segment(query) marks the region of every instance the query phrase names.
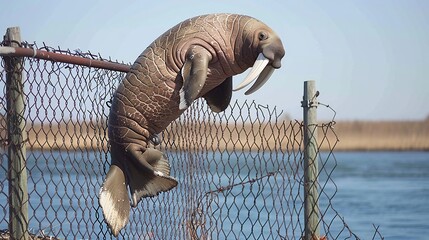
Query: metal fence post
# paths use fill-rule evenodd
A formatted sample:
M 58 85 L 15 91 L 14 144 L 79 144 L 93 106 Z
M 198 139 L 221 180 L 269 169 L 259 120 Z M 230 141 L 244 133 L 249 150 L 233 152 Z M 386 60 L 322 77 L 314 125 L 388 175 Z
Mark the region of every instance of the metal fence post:
M 315 81 L 306 81 L 304 84 L 304 95 L 302 105 L 303 109 L 304 129 L 304 194 L 305 236 L 304 240 L 318 240 L 320 235 L 319 228 L 319 214 L 320 216 L 318 201 L 319 197 L 318 188 L 318 159 L 317 130 L 317 99 L 318 93 L 315 86 Z
M 26 122 L 25 117 L 25 97 L 23 87 L 22 73 L 23 65 L 23 59 L 16 57 L 4 57 L 6 74 L 7 119 L 8 141 L 8 158 L 9 202 L 9 231 L 11 235 L 11 239 L 29 239 L 28 228 L 28 201 L 27 182 L 26 159 L 26 137 L 25 126 Z M 18 47 L 21 40 L 19 27 L 8 28 L 4 40 L 9 43 L 13 47 Z

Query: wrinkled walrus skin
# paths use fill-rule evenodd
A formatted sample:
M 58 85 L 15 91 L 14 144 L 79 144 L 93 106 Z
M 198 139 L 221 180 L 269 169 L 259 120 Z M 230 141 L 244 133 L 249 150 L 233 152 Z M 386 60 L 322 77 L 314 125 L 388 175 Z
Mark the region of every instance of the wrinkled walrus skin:
M 177 181 L 170 174 L 169 164 L 160 151 L 148 146 L 150 142 L 157 142 L 157 134 L 164 130 L 171 122 L 178 118 L 195 99 L 203 96 L 214 113 L 224 111 L 229 104 L 232 93 L 232 76 L 239 74 L 253 66 L 247 78 L 235 90 L 241 89 L 257 79 L 246 94 L 252 93 L 264 84 L 274 70 L 281 67 L 281 60 L 285 53 L 281 40 L 270 28 L 263 23 L 248 16 L 232 14 L 211 14 L 191 18 L 175 26 L 156 39 L 137 59 L 115 92 L 112 101 L 108 123 L 108 132 L 111 149 L 111 165 L 100 191 L 100 202 L 106 222 L 116 237 L 128 221 L 131 206 L 136 207 L 141 198 L 155 196 L 176 187 Z M 127 187 L 132 195 L 130 200 Z

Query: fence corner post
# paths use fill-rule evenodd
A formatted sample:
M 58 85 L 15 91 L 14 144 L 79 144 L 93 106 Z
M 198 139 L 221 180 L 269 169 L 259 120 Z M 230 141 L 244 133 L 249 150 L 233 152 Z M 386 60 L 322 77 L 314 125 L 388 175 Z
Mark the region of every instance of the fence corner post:
M 320 214 L 318 202 L 319 198 L 318 187 L 318 155 L 317 132 L 317 108 L 318 104 L 317 99 L 318 93 L 316 90 L 315 81 L 304 81 L 304 94 L 302 104 L 303 109 L 304 131 L 304 211 L 305 233 L 304 240 L 319 240 L 320 235 L 319 224 Z
M 27 181 L 26 158 L 26 140 L 27 138 L 25 128 L 26 121 L 25 118 L 25 98 L 22 75 L 23 65 L 23 59 L 20 57 L 2 57 L 5 63 L 6 77 L 7 120 L 8 142 L 8 169 L 9 191 L 9 231 L 11 235 L 11 239 L 29 239 L 28 226 L 28 198 Z M 8 29 L 3 39 L 12 47 L 19 47 L 21 40 L 20 31 L 19 27 L 13 27 Z

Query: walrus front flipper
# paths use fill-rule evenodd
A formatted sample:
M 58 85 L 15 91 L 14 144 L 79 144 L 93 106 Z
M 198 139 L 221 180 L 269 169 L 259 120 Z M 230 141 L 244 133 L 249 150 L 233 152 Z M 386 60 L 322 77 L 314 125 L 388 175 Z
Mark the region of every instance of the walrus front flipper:
M 219 113 L 223 111 L 228 107 L 231 100 L 232 94 L 232 76 L 227 78 L 220 84 L 220 85 L 214 88 L 203 96 L 210 108 L 213 112 Z
M 181 69 L 181 74 L 183 81 L 183 85 L 179 92 L 180 99 L 179 108 L 181 110 L 187 109 L 198 96 L 200 92 L 204 87 L 207 76 L 208 67 L 209 63 L 212 58 L 208 50 L 200 46 L 191 46 L 188 50 L 186 54 L 186 58 L 184 64 Z
M 99 202 L 102 208 L 103 214 L 106 221 L 112 232 L 116 236 L 118 236 L 119 232 L 127 223 L 129 218 L 130 210 L 130 204 L 127 190 L 126 185 L 126 181 L 124 173 L 121 168 L 115 165 L 111 165 L 104 182 L 100 190 L 99 195 Z
M 177 182 L 174 178 L 169 176 L 170 172 L 170 167 L 168 161 L 163 156 L 162 152 L 148 147 L 143 153 L 136 151 L 132 154 L 136 164 L 141 165 L 138 167 L 129 167 L 127 170 L 129 178 L 129 183 L 131 195 L 131 205 L 135 208 L 142 197 L 152 197 L 157 195 L 161 192 L 167 191 L 177 186 Z M 149 163 L 150 167 L 147 167 Z

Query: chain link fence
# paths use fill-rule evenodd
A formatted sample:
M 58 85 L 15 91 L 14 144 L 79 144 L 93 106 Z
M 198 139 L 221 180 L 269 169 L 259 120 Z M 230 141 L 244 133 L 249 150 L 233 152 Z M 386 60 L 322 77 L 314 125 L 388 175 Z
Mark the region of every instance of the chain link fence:
M 125 239 L 301 239 L 304 234 L 304 205 L 303 122 L 286 119 L 283 113 L 274 107 L 260 105 L 254 102 L 234 102 L 221 114 L 212 113 L 203 101 L 198 100 L 162 133 L 160 149 L 170 161 L 173 176 L 178 179 L 178 187 L 157 197 L 144 199 L 131 213 L 130 221 L 119 237 Z M 23 77 L 26 129 L 26 169 L 28 173 L 28 234 L 37 239 L 113 239 L 106 225 L 98 201 L 98 192 L 109 166 L 110 158 L 107 134 L 107 121 L 110 99 L 116 87 L 125 76 L 123 72 L 30 57 L 23 57 Z M 335 155 L 333 151 L 338 140 L 332 127 L 335 123 L 334 119 L 330 122 L 317 125 L 320 170 L 318 176 L 320 220 L 319 225 L 322 239 L 359 239 L 349 228 L 332 204 L 337 188 L 331 176 L 336 166 Z M 8 164 L 8 149 L 10 145 L 7 132 L 7 105 L 5 61 L 1 61 L 0 73 L 0 139 L 2 146 L 0 153 L 0 239 L 7 239 L 10 222 Z M 88 59 L 108 61 L 97 55 L 20 42 L 21 47 Z M 374 239 L 383 239 L 376 228 Z

